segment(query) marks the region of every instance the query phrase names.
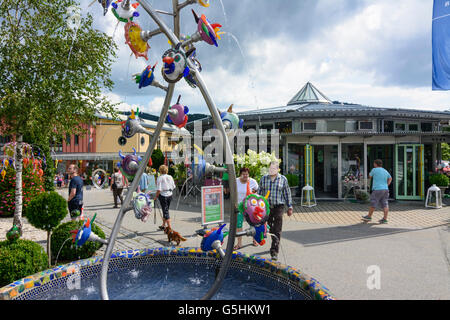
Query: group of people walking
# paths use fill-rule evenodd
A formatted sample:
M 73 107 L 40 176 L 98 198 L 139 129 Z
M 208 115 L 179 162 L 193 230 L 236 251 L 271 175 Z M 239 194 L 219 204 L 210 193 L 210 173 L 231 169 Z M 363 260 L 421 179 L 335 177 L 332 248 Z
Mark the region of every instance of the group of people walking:
M 269 194 L 268 201 L 270 208 L 268 223 L 272 237 L 270 251 L 271 259 L 277 261 L 279 251 L 283 222 L 283 215 L 286 210 L 288 216 L 293 215 L 293 204 L 290 189 L 287 178 L 279 172 L 279 163 L 275 161 L 270 164 L 268 174 L 263 176 L 259 182 L 249 176 L 249 168 L 241 168 L 236 182 L 237 198 L 238 204 L 246 198 L 248 190 L 263 196 Z M 389 192 L 388 188 L 393 178 L 382 166 L 382 160 L 375 160 L 374 167 L 369 176 L 373 182 L 369 214 L 361 218 L 365 221 L 370 221 L 376 207 L 382 207 L 384 214 L 379 223 L 387 223 L 389 208 L 388 204 Z M 155 199 L 159 200 L 163 214 L 163 224 L 159 227 L 162 231 L 166 226 L 171 228 L 171 223 L 169 209 L 175 184 L 172 176 L 168 175 L 168 169 L 167 165 L 161 165 L 159 169 L 160 174 L 156 182 L 156 192 Z M 78 175 L 78 167 L 73 164 L 68 167 L 67 173 L 71 179 L 69 187 L 68 207 L 72 217 L 77 217 L 83 206 L 83 181 Z M 118 207 L 117 197 L 123 205 L 122 191 L 126 184 L 126 180 L 116 167 L 111 180 L 111 187 L 114 199 L 114 208 Z M 145 172 L 139 180 L 138 192 L 149 192 L 149 175 Z M 239 212 L 237 224 L 238 231 L 242 231 L 244 216 Z M 242 237 L 238 237 L 234 250 L 242 248 Z M 253 245 L 259 245 L 254 241 Z

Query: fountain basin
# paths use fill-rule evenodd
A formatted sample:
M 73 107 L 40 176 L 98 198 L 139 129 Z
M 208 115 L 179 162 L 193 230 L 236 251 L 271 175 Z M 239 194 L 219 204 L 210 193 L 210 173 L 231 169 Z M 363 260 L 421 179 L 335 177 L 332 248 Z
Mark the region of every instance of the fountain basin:
M 120 251 L 111 255 L 108 272 L 108 291 L 110 299 L 131 300 L 153 299 L 158 300 L 191 300 L 200 299 L 208 290 L 214 281 L 215 272 L 222 262 L 217 251 L 205 252 L 198 248 L 165 247 L 147 249 Z M 240 252 L 233 252 L 232 262 L 223 286 L 214 298 L 222 300 L 303 300 L 335 300 L 328 290 L 315 279 L 290 266 L 283 265 L 261 257 L 248 255 Z M 14 282 L 0 289 L 0 300 L 68 300 L 72 299 L 89 300 L 101 299 L 100 295 L 99 280 L 103 257 L 93 257 L 52 268 Z

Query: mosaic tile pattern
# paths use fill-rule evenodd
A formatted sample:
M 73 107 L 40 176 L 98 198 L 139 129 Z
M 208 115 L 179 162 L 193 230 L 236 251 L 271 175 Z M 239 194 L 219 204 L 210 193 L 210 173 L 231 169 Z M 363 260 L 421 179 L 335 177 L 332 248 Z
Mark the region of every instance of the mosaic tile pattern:
M 15 300 L 30 299 L 65 283 L 70 275 L 81 270 L 81 277 L 100 273 L 102 260 L 101 256 L 77 261 L 68 264 L 55 267 L 24 278 L 8 285 L 0 289 L 0 300 Z M 231 269 L 251 269 L 251 271 L 283 283 L 293 290 L 300 293 L 310 299 L 319 300 L 334 300 L 328 289 L 322 285 L 315 279 L 289 266 L 280 264 L 259 256 L 254 256 L 234 251 L 232 257 Z M 136 250 L 124 250 L 112 254 L 108 271 L 114 271 L 122 268 L 124 264 L 128 266 L 135 264 L 142 265 L 156 263 L 169 263 L 181 259 L 186 263 L 207 263 L 220 265 L 220 255 L 215 251 L 205 252 L 198 248 L 165 247 Z

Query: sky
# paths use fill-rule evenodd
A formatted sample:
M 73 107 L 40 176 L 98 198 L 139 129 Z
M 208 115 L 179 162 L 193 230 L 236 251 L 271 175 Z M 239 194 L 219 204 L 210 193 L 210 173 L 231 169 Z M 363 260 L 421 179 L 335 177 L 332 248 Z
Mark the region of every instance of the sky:
M 443 111 L 450 109 L 450 91 L 432 91 L 432 65 L 431 34 L 433 1 L 428 0 L 210 0 L 210 8 L 205 8 L 195 4 L 184 9 L 181 14 L 181 32 L 189 36 L 197 30 L 191 9 L 206 16 L 212 23 L 221 23 L 223 33 L 217 47 L 201 42 L 196 42 L 197 58 L 202 65 L 202 75 L 217 107 L 222 111 L 234 103 L 233 111 L 237 112 L 283 106 L 309 81 L 331 100 L 380 107 L 388 107 Z M 159 116 L 166 92 L 158 88 L 148 87 L 140 89 L 132 79 L 132 75 L 143 71 L 146 66 L 157 64 L 156 80 L 166 85 L 161 75 L 162 55 L 170 47 L 165 36 L 161 34 L 150 40 L 149 60 L 132 57 L 130 48 L 125 44 L 124 23 L 118 23 L 111 10 L 103 17 L 103 9 L 97 1 L 90 7 L 92 0 L 80 0 L 81 14 L 89 13 L 94 16 L 95 27 L 113 37 L 118 46 L 118 59 L 113 63 L 112 79 L 115 84 L 113 92 L 103 92 L 113 103 L 121 103 L 118 108 L 125 111 L 137 109 Z M 199 90 L 190 87 L 182 80 L 177 83 L 173 99 L 173 105 L 181 94 L 181 104 L 187 105 L 192 113 L 209 113 Z M 145 30 L 153 30 L 158 27 L 143 9 L 138 6 L 139 17 L 134 19 Z M 171 11 L 172 0 L 146 0 L 155 9 Z M 160 15 L 171 29 L 174 20 L 167 15 Z

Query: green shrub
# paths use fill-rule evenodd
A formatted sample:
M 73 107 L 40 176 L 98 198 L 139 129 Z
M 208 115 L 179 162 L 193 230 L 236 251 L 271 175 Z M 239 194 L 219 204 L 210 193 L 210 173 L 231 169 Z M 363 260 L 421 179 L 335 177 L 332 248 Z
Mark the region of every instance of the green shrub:
M 290 174 L 286 174 L 286 177 L 288 181 L 289 186 L 291 187 L 295 187 L 299 185 L 299 177 L 298 175 Z
M 14 242 L 6 241 L 0 241 L 0 288 L 22 278 L 32 275 L 48 268 L 47 255 L 43 247 L 33 241 L 20 239 Z
M 448 187 L 449 183 L 449 179 L 446 175 L 442 174 L 434 174 L 430 176 L 429 181 L 431 185 L 435 184 L 436 186 L 447 187 Z
M 51 255 L 50 234 L 53 229 L 60 224 L 60 223 L 68 213 L 67 204 L 65 199 L 55 191 L 45 192 L 40 194 L 30 201 L 29 205 L 24 209 L 24 214 L 31 225 L 32 225 L 36 228 L 47 231 L 47 252 L 49 256 L 49 264 L 51 264 Z
M 69 231 L 80 229 L 84 222 L 85 221 L 71 221 L 59 225 L 53 232 L 51 238 L 51 251 L 53 254 L 53 258 L 59 261 L 69 261 L 85 259 L 93 256 L 97 250 L 101 248 L 102 244 L 95 242 L 87 241 L 83 246 L 79 247 L 72 243 L 72 235 Z M 105 233 L 94 223 L 91 230 L 101 238 L 105 240 Z
M 152 165 L 151 167 L 158 171 L 160 166 L 164 164 L 164 160 L 165 158 L 163 152 L 159 149 L 154 149 L 151 156 L 152 161 Z
M 30 201 L 29 205 L 25 208 L 24 213 L 31 225 L 37 228 L 48 232 L 53 230 L 64 219 L 68 212 L 67 203 L 65 199 L 55 191 L 42 193 L 40 194 Z

